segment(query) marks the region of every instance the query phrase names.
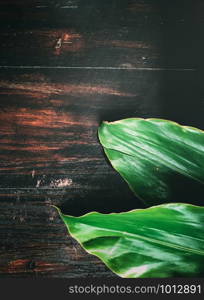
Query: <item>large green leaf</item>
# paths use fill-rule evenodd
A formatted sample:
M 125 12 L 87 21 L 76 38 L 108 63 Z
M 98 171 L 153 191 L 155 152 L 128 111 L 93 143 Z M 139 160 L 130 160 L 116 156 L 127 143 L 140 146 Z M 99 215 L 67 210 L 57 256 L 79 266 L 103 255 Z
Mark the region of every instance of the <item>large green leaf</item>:
M 127 182 L 135 194 L 149 205 L 175 201 L 176 202 L 188 202 L 195 198 L 197 202 L 192 203 L 198 205 L 203 204 L 204 192 L 204 132 L 198 129 L 192 127 L 182 126 L 174 122 L 158 119 L 142 119 L 132 118 L 109 123 L 104 121 L 99 129 L 99 139 L 104 148 L 106 154 L 114 168 L 118 171 Z
M 102 214 L 95 212 L 89 213 L 80 217 L 76 217 L 60 214 L 70 233 L 83 247 L 86 251 L 97 256 L 114 272 L 122 277 L 167 277 L 178 276 L 191 277 L 204 275 L 204 208 L 188 204 L 174 203 L 172 204 L 166 204 L 145 209 L 138 209 L 123 213 Z

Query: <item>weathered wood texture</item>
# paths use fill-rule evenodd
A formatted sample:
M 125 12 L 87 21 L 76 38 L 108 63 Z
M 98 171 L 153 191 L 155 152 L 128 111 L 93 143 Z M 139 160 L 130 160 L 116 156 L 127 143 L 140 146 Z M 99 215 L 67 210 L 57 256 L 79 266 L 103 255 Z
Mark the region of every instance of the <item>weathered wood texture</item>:
M 114 0 L 106 1 L 30 1 L 0 1 L 0 38 L 1 44 L 0 71 L 0 277 L 64 277 L 115 276 L 96 258 L 85 253 L 73 239 L 67 236 L 66 230 L 52 204 L 60 206 L 65 213 L 79 215 L 94 210 L 102 212 L 123 211 L 142 206 L 141 202 L 134 197 L 118 174 L 114 171 L 105 158 L 97 137 L 97 128 L 102 120 L 115 120 L 127 117 L 158 117 L 172 120 L 204 129 L 203 116 L 203 102 L 204 94 L 199 65 L 203 45 L 201 38 L 204 18 L 200 10 L 202 2 L 181 1 L 180 5 L 163 1 Z
M 81 66 L 92 67 L 157 67 L 180 68 L 194 68 L 198 66 L 198 29 L 204 26 L 203 16 L 198 13 L 203 8 L 202 1 L 168 1 L 157 0 L 153 1 L 118 0 L 54 1 L 0 1 L 0 23 L 2 28 L 0 32 L 1 48 L 0 65 L 13 65 L 68 66 L 77 67 Z

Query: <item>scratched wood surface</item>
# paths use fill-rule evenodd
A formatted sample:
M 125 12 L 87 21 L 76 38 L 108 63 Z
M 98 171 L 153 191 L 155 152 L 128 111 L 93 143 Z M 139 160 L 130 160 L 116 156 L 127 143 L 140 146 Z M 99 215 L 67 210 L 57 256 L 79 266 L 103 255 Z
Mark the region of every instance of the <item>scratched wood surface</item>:
M 127 117 L 158 117 L 172 120 L 204 129 L 203 116 L 204 111 L 203 106 L 204 93 L 201 72 L 203 43 L 202 38 L 204 18 L 202 13 L 203 1 L 179 1 L 121 0 L 35 1 L 12 0 L 0 2 L 0 40 L 1 44 L 0 67 L 0 277 L 59 277 L 64 278 L 79 277 L 115 277 L 97 258 L 88 254 L 70 237 L 52 205 L 60 206 L 66 214 L 80 215 L 93 210 L 103 212 L 124 211 L 142 206 L 141 202 L 134 197 L 118 174 L 111 167 L 104 156 L 97 137 L 97 128 L 102 120 L 115 120 Z
M 198 50 L 198 29 L 203 26 L 203 14 L 199 14 L 204 8 L 203 1 L 194 1 L 184 0 L 176 1 L 148 0 L 144 1 L 134 0 L 87 0 L 83 1 L 75 0 L 52 1 L 38 0 L 23 1 L 19 0 L 0 1 L 0 26 L 1 52 L 0 65 L 21 65 L 28 66 L 33 65 L 48 66 L 79 67 L 83 66 L 90 67 L 153 67 L 186 68 L 196 68 L 198 61 L 196 61 Z

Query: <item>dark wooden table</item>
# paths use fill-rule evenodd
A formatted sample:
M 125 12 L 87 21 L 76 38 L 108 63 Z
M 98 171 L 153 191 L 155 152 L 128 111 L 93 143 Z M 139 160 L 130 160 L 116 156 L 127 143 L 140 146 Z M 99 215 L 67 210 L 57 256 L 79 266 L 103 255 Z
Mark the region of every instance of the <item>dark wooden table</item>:
M 67 231 L 52 204 L 61 207 L 65 213 L 80 215 L 93 210 L 103 212 L 126 211 L 143 205 L 134 197 L 118 174 L 113 170 L 105 158 L 97 137 L 97 128 L 102 120 L 115 120 L 128 117 L 156 117 L 169 119 L 204 129 L 203 117 L 204 113 L 203 64 L 204 1 L 126 0 L 53 0 L 0 0 L 0 7 L 0 167 L 0 277 L 59 277 L 63 278 L 105 277 L 116 277 L 98 259 L 85 253 L 75 241 L 67 235 Z

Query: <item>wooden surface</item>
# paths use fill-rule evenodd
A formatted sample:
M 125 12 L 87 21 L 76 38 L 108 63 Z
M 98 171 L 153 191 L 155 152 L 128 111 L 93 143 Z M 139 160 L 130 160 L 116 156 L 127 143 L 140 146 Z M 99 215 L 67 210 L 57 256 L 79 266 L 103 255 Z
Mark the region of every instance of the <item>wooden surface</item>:
M 127 117 L 156 117 L 169 119 L 188 125 L 196 126 L 203 129 L 204 99 L 202 68 L 204 22 L 203 1 L 176 1 L 102 0 L 45 1 L 2 0 L 0 4 L 0 40 L 1 44 L 0 67 L 0 277 L 40 277 L 83 278 L 88 276 L 101 277 L 116 277 L 98 259 L 85 253 L 77 243 L 69 236 L 52 204 L 61 207 L 65 213 L 79 215 L 94 210 L 102 212 L 125 211 L 142 206 L 141 202 L 134 197 L 118 174 L 114 171 L 105 158 L 97 137 L 97 128 L 102 120 L 115 120 Z

